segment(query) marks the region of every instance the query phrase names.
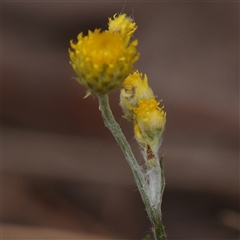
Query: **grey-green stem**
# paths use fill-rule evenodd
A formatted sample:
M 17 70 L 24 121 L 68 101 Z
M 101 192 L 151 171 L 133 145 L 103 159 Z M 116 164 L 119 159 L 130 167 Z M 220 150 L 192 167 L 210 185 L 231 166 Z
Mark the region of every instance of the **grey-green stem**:
M 152 221 L 154 229 L 153 230 L 155 240 L 166 240 L 166 236 L 163 225 L 161 219 L 161 210 L 157 207 L 153 207 L 151 206 L 149 198 L 147 194 L 147 183 L 144 177 L 144 175 L 136 159 L 126 138 L 117 122 L 116 122 L 109 105 L 108 94 L 104 95 L 98 95 L 99 105 L 105 125 L 111 132 L 120 146 L 124 154 L 126 159 L 130 166 L 132 171 L 138 188 L 150 219 Z

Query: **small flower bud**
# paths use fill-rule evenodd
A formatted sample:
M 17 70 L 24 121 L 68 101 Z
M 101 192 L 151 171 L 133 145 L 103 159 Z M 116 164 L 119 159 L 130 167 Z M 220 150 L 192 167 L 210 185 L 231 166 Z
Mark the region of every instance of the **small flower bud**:
M 143 99 L 147 99 L 154 98 L 153 90 L 149 87 L 148 82 L 147 76 L 142 74 L 137 71 L 135 71 L 135 72 L 131 74 L 124 80 L 123 84 L 123 88 L 121 89 L 120 98 L 120 105 L 122 108 L 124 113 L 124 117 L 130 120 L 133 120 L 133 107 L 137 107 L 139 102 Z
M 132 18 L 129 17 L 125 14 L 116 14 L 112 17 L 114 18 L 109 18 L 108 29 L 110 32 L 115 33 L 120 33 L 120 34 L 125 40 L 125 44 L 127 45 L 134 32 L 136 31 L 137 27 L 136 23 L 134 22 Z
M 138 107 L 134 108 L 133 107 L 134 115 L 134 130 L 136 139 L 139 143 L 140 145 L 144 146 L 145 149 L 150 148 L 153 152 L 154 154 L 158 149 L 159 145 L 161 142 L 163 132 L 165 128 L 166 120 L 166 114 L 163 109 L 158 107 L 159 103 L 155 99 L 151 98 L 152 99 L 143 99 L 139 102 Z

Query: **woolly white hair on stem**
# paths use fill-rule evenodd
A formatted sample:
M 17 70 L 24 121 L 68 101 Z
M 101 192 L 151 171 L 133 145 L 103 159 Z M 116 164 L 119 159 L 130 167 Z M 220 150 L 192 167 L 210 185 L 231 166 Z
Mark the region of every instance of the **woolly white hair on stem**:
M 160 172 L 160 168 L 150 168 L 152 169 L 148 169 L 146 173 L 146 177 L 148 180 L 149 187 L 148 190 L 148 194 L 150 201 L 152 207 L 157 208 L 160 206 L 161 200 L 161 183 L 162 181 Z

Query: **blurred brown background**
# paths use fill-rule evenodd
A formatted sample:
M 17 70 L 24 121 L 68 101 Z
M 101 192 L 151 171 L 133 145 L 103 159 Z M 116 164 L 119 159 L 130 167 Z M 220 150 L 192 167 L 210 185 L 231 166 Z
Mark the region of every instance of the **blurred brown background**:
M 167 127 L 161 153 L 166 150 L 165 161 L 165 172 L 167 184 L 163 201 L 163 219 L 169 239 L 239 239 L 239 73 L 239 2 L 135 2 L 131 1 L 89 2 L 17 2 L 5 2 L 1 4 L 2 26 L 2 203 L 2 239 L 58 239 L 141 239 L 150 232 L 150 225 L 130 170 L 119 148 L 104 125 L 99 112 L 97 99 L 91 97 L 84 99 L 85 89 L 73 79 L 75 75 L 69 63 L 68 51 L 70 39 L 75 39 L 79 32 L 97 28 L 107 29 L 107 18 L 122 11 L 132 16 L 139 26 L 134 37 L 138 39 L 141 56 L 135 67 L 148 75 L 149 81 L 154 91 L 163 102 L 167 113 Z M 114 113 L 127 136 L 137 157 L 142 157 L 133 138 L 132 124 L 124 120 L 118 104 L 119 92 L 115 91 L 110 97 Z

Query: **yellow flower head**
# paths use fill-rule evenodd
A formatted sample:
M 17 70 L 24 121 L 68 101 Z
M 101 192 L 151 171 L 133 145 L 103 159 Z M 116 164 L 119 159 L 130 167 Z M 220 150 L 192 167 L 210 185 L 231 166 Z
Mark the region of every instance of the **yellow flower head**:
M 140 100 L 145 99 L 147 100 L 151 98 L 155 98 L 152 90 L 149 86 L 148 84 L 148 80 L 147 76 L 142 74 L 137 71 L 135 71 L 135 72 L 131 74 L 124 80 L 122 90 L 121 88 L 120 101 L 120 105 L 122 108 L 124 113 L 124 117 L 128 119 L 133 120 L 133 107 L 137 107 Z
M 123 81 L 133 69 L 133 63 L 138 60 L 139 56 L 136 49 L 138 42 L 136 40 L 126 45 L 123 38 L 119 32 L 114 33 L 109 31 L 102 32 L 98 29 L 94 31 L 89 31 L 87 36 L 83 36 L 82 32 L 78 36 L 78 41 L 75 45 L 72 40 L 70 43 L 72 50 L 69 50 L 70 62 L 74 70 L 78 76 L 78 81 L 87 88 L 90 93 L 104 94 L 121 87 Z
M 133 107 L 134 115 L 134 129 L 136 140 L 142 145 L 151 147 L 151 149 L 155 149 L 159 144 L 159 142 L 162 136 L 162 134 L 165 128 L 166 120 L 166 114 L 163 109 L 158 107 L 159 103 L 155 99 L 151 98 L 152 99 L 143 99 L 139 102 L 138 107 L 134 108 Z
M 129 41 L 134 32 L 136 31 L 137 27 L 136 23 L 134 22 L 132 18 L 129 17 L 125 14 L 116 14 L 112 17 L 114 18 L 109 18 L 108 29 L 110 32 L 115 33 L 119 32 L 124 39 L 125 39 L 125 43 L 128 44 Z

